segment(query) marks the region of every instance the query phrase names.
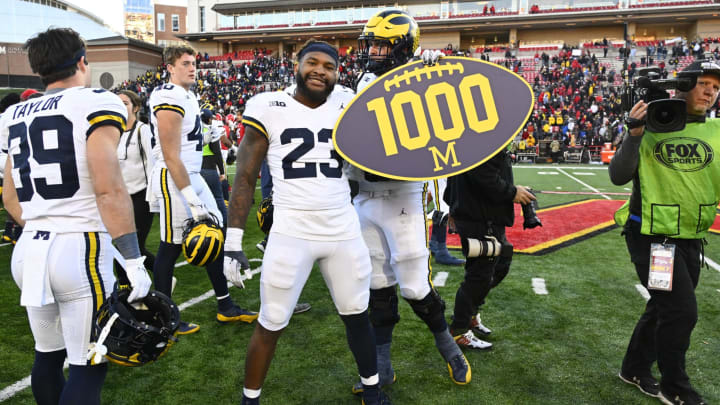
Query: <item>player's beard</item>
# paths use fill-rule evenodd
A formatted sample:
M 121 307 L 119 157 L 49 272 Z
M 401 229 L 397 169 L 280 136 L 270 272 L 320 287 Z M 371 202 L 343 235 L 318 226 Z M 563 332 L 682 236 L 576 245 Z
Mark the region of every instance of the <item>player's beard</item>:
M 311 100 L 317 103 L 321 103 L 325 101 L 332 92 L 336 83 L 333 81 L 327 83 L 326 89 L 322 91 L 318 91 L 312 90 L 306 86 L 306 80 L 307 73 L 304 77 L 302 74 L 297 74 L 296 80 L 297 88 Z

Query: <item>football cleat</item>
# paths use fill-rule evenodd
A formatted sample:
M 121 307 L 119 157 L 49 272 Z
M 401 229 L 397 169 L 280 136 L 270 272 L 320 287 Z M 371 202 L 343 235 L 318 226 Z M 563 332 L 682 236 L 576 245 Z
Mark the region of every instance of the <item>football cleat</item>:
M 306 312 L 310 310 L 311 309 L 311 305 L 308 303 L 297 303 L 295 307 L 293 313 L 293 314 L 297 314 Z
M 451 379 L 453 380 L 453 382 L 459 385 L 465 385 L 471 381 L 471 368 L 465 356 L 461 353 L 452 358 L 447 364 Z
M 482 324 L 481 319 L 479 314 L 475 314 L 477 315 L 471 319 L 470 328 L 473 332 L 483 336 L 487 336 L 491 334 L 493 332 L 488 328 Z
M 472 330 L 468 330 L 467 332 L 461 335 L 455 336 L 454 335 L 454 339 L 457 345 L 462 348 L 476 349 L 479 350 L 487 350 L 492 348 L 492 343 L 487 342 L 477 338 L 474 334 Z
M 182 250 L 188 262 L 196 266 L 203 266 L 216 260 L 224 244 L 224 237 L 220 223 L 216 217 L 211 214 L 211 218 L 206 220 L 196 221 L 192 219 L 188 219 L 184 226 L 182 244 Z
M 383 391 L 378 388 L 374 388 L 363 391 L 362 398 L 362 405 L 393 405 L 389 398 Z
M 390 385 L 395 383 L 396 381 L 396 375 L 393 370 L 392 379 L 387 379 L 387 380 L 381 377 L 380 376 L 379 382 L 379 386 L 382 387 Z M 363 393 L 364 391 L 364 387 L 362 383 L 363 382 L 358 381 L 351 389 L 351 392 L 355 395 L 359 395 Z
M 178 307 L 165 295 L 157 291 L 150 291 L 144 298 L 133 304 L 128 303 L 127 298 L 130 292 L 130 288 L 117 288 L 100 308 L 97 314 L 93 327 L 97 341 L 90 344 L 88 359 L 93 365 L 101 362 L 103 356 L 108 360 L 114 363 L 131 367 L 140 366 L 155 361 L 166 353 L 177 340 L 176 334 L 179 334 L 180 316 Z
M 189 323 L 182 321 L 181 320 L 180 325 L 180 326 L 178 330 L 178 335 L 185 335 L 192 334 L 198 331 L 199 331 L 200 327 L 199 325 L 193 323 Z
M 246 310 L 234 304 L 229 310 L 225 311 L 219 311 L 216 318 L 219 323 L 228 323 L 240 321 L 242 322 L 251 323 L 258 318 L 258 313 L 252 311 Z
M 267 236 L 266 234 L 265 238 L 256 244 L 256 248 L 261 252 L 264 253 L 267 245 Z

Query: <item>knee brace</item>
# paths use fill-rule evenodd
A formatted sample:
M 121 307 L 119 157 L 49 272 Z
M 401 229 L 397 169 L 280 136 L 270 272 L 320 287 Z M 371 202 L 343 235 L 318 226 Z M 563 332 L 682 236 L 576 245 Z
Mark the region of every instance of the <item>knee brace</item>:
M 380 289 L 370 289 L 370 296 L 369 304 L 370 312 L 370 320 L 374 327 L 383 327 L 392 326 L 399 322 L 400 318 L 398 308 L 398 299 L 395 285 L 393 286 Z
M 444 316 L 445 307 L 445 303 L 435 290 L 430 290 L 432 291 L 421 300 L 414 300 L 406 299 L 416 315 L 426 323 L 432 332 L 439 332 L 445 329 L 447 326 Z

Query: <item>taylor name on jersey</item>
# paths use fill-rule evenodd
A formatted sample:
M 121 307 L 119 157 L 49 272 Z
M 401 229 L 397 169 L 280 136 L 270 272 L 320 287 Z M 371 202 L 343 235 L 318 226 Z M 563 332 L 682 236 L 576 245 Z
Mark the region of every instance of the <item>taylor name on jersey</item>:
M 93 232 L 105 230 L 97 208 L 96 200 L 87 165 L 87 138 L 98 128 L 105 125 L 116 126 L 122 133 L 126 128 L 127 111 L 117 95 L 101 89 L 74 87 L 23 102 L 10 107 L 0 120 L 0 145 L 12 163 L 12 176 L 22 210 L 22 217 L 26 222 L 25 229 L 64 232 Z M 54 213 L 50 218 L 47 213 Z
M 203 140 L 198 102 L 194 93 L 176 85 L 168 83 L 155 88 L 151 94 L 149 101 L 149 105 L 152 112 L 151 117 L 151 125 L 153 129 L 155 142 L 153 153 L 157 165 L 162 168 L 167 168 L 161 149 L 158 132 L 157 118 L 156 114 L 160 111 L 171 111 L 183 116 L 181 132 L 181 146 L 180 157 L 188 173 L 199 173 L 201 168 Z
M 351 90 L 337 84 L 326 102 L 317 108 L 310 108 L 294 99 L 292 95 L 285 91 L 262 93 L 251 98 L 248 102 L 242 120 L 243 124 L 253 128 L 268 138 L 269 145 L 267 155 L 267 161 L 273 181 L 273 202 L 276 206 L 306 210 L 318 210 L 339 208 L 349 203 L 350 198 L 348 182 L 343 172 L 343 161 L 334 148 L 332 141 L 332 131 L 339 116 L 355 95 Z

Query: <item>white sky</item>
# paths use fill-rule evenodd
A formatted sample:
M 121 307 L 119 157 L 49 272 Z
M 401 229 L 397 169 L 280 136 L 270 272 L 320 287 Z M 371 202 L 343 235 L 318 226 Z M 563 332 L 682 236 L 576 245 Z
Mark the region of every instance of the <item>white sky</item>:
M 113 30 L 119 33 L 124 33 L 124 9 L 123 0 L 105 0 L 101 1 L 93 0 L 64 0 L 67 2 L 85 10 L 103 20 L 105 24 L 109 26 Z
M 124 33 L 124 0 L 105 0 L 101 1 L 95 0 L 64 0 L 67 2 L 85 10 L 103 20 L 105 24 L 118 33 Z M 187 0 L 155 0 L 151 2 L 153 3 L 182 6 L 187 7 Z

